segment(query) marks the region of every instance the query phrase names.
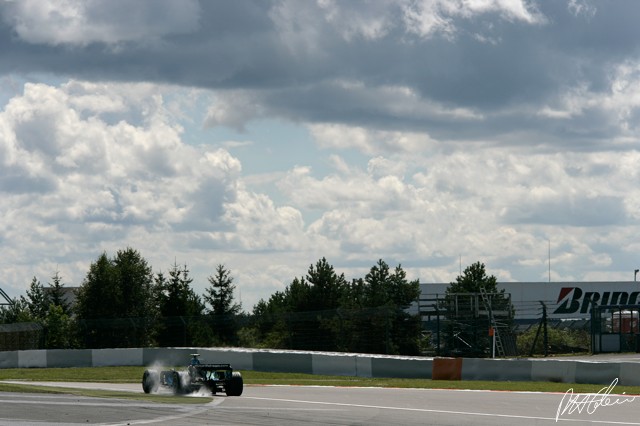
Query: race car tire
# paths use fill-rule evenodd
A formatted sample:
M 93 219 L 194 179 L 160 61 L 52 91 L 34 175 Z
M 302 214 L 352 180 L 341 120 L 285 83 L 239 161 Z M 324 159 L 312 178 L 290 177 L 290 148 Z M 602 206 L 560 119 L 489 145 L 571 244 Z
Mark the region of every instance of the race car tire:
M 240 372 L 232 372 L 232 376 L 228 382 L 225 386 L 225 391 L 227 396 L 240 396 L 243 392 L 243 379 Z
M 173 393 L 175 394 L 179 394 L 183 392 L 181 381 L 181 378 L 179 372 L 175 371 L 173 373 L 172 381 L 172 385 Z
M 143 374 L 142 383 L 143 391 L 148 394 L 156 392 L 159 386 L 159 375 L 157 371 L 153 370 L 145 370 Z

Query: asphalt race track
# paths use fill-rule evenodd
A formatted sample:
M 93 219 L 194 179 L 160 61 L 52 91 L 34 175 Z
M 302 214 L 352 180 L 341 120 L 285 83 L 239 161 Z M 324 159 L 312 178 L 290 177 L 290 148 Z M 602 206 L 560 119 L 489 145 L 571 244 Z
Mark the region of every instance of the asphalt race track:
M 575 395 L 571 405 L 569 395 L 540 393 L 406 389 L 311 387 L 307 386 L 246 386 L 241 397 L 216 396 L 213 402 L 203 405 L 160 404 L 137 401 L 57 395 L 0 393 L 0 425 L 94 424 L 111 425 L 183 425 L 187 424 L 230 425 L 352 425 L 532 425 L 555 425 L 558 410 L 567 409 L 559 417 L 559 423 L 582 425 L 614 424 L 621 425 L 640 425 L 640 396 L 636 399 L 611 395 L 607 399 Z M 142 392 L 140 385 L 122 385 L 56 383 L 60 386 L 104 388 Z

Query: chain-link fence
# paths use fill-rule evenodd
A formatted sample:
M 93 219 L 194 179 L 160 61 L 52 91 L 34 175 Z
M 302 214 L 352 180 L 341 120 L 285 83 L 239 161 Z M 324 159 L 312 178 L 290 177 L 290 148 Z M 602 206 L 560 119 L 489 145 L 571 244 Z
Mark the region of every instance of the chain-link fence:
M 215 316 L 211 315 L 150 318 L 109 318 L 85 320 L 74 319 L 71 323 L 71 336 L 67 339 L 50 339 L 50 330 L 38 324 L 14 324 L 0 328 L 0 350 L 33 349 L 50 349 L 50 342 L 57 344 L 64 341 L 64 346 L 53 346 L 63 348 L 86 348 L 90 349 L 158 346 L 162 347 L 195 346 L 238 346 L 262 348 L 415 355 L 420 355 L 423 336 L 419 317 L 391 307 L 384 307 L 347 310 L 343 309 L 321 311 L 270 313 L 259 315 L 241 315 Z
M 0 351 L 10 351 L 19 350 L 38 349 L 42 348 L 44 344 L 44 328 L 39 323 L 17 323 L 13 324 L 0 324 Z

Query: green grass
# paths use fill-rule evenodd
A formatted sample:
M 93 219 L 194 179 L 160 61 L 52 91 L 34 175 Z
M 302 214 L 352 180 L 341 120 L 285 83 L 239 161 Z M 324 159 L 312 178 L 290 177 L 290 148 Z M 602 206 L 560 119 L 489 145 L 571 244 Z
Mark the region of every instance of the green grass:
M 245 385 L 297 385 L 369 387 L 412 388 L 437 389 L 461 389 L 511 391 L 565 392 L 572 387 L 575 393 L 598 392 L 604 385 L 539 382 L 499 382 L 477 381 L 446 381 L 422 379 L 372 378 L 336 376 L 328 376 L 288 373 L 273 373 L 250 371 L 242 371 Z M 18 385 L 0 383 L 0 391 L 17 392 L 50 392 L 92 396 L 143 399 L 161 402 L 199 403 L 208 402 L 212 398 L 187 398 L 168 395 L 150 395 L 108 391 L 100 391 L 33 386 L 28 385 L 29 381 L 97 382 L 114 383 L 140 383 L 145 367 L 94 367 L 92 368 L 40 368 L 0 369 L 0 380 L 20 380 L 26 383 Z M 640 386 L 615 386 L 613 393 L 623 393 L 640 396 Z
M 583 384 L 575 384 L 548 382 L 476 381 L 455 381 L 420 379 L 379 378 L 370 378 L 335 376 L 319 376 L 302 374 L 280 373 L 266 373 L 250 371 L 242 372 L 245 384 L 278 384 L 299 385 L 375 387 L 404 388 L 439 389 L 456 389 L 479 390 L 547 392 L 565 392 L 572 387 L 575 393 L 586 393 L 599 391 L 605 385 Z M 613 392 L 640 395 L 640 386 L 616 386 Z
M 0 380 L 54 381 L 75 382 L 95 382 L 118 383 L 140 383 L 145 367 L 87 367 L 85 368 L 28 368 L 0 369 Z

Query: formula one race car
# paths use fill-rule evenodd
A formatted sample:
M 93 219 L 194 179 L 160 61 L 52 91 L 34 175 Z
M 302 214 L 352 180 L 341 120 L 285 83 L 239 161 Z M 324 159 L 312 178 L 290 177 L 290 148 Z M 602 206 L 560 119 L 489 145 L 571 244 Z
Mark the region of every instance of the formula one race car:
M 182 371 L 170 370 L 161 370 L 161 371 L 149 369 L 145 370 L 142 380 L 142 386 L 145 393 L 155 393 L 160 386 L 171 389 L 176 394 L 184 394 L 202 391 L 208 391 L 214 395 L 218 392 L 225 392 L 227 396 L 240 396 L 243 391 L 243 380 L 240 372 L 234 372 L 230 364 L 201 364 L 198 358 L 200 354 L 191 354 L 192 358 L 191 363 L 186 370 Z

